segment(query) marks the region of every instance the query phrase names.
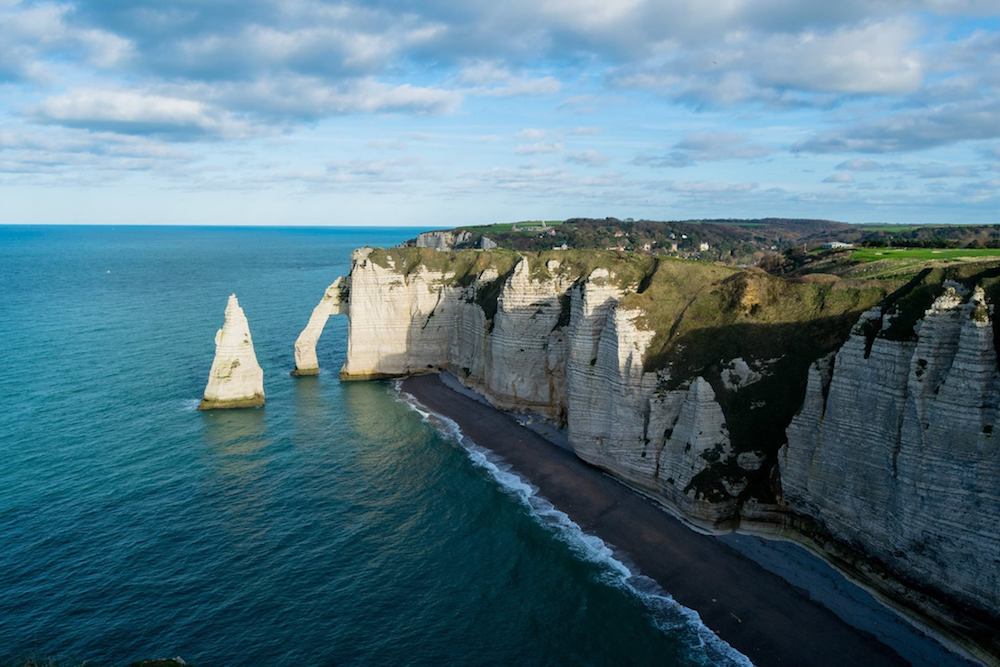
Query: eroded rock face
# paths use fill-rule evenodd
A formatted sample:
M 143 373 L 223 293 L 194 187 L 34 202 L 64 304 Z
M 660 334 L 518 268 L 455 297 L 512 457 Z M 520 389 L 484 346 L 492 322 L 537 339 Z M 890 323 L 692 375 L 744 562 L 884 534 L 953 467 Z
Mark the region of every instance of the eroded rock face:
M 487 341 L 489 363 L 485 375 L 479 376 L 485 392 L 496 405 L 510 409 L 535 411 L 554 418 L 565 409 L 564 384 L 561 371 L 564 365 L 564 336 L 558 325 L 562 307 L 560 299 L 572 283 L 562 278 L 532 280 L 528 260 L 523 258 L 517 264 L 500 291 L 493 328 Z
M 570 443 L 579 457 L 656 496 L 684 516 L 704 526 L 734 526 L 741 520 L 767 522 L 777 531 L 804 526 L 797 518 L 806 517 L 828 537 L 865 560 L 870 554 L 907 585 L 915 582 L 938 597 L 996 615 L 1000 566 L 1000 468 L 993 433 L 1000 424 L 1000 386 L 990 310 L 982 290 L 969 291 L 954 283 L 927 311 L 912 340 L 892 340 L 885 335 L 892 317 L 877 308 L 865 312 L 839 351 L 812 362 L 801 408 L 786 430 L 788 443 L 777 456 L 761 442 L 735 452 L 723 407 L 739 392 L 750 392 L 774 378 L 782 359 L 750 359 L 729 354 L 718 358 L 719 375 L 697 372 L 690 378 L 671 378 L 671 368 L 647 373 L 643 364 L 655 334 L 639 324 L 643 313 L 627 308 L 626 294 L 637 289 L 601 268 L 584 275 L 567 275 L 553 259 L 542 270 L 523 258 L 504 276 L 490 268 L 464 279 L 422 266 L 396 266 L 390 256 L 376 264 L 363 249 L 354 255 L 349 302 L 340 308 L 350 316 L 348 356 L 341 373 L 346 378 L 392 376 L 446 369 L 500 408 L 539 413 L 566 427 Z M 775 500 L 746 499 L 750 483 L 767 485 Z
M 819 362 L 810 373 L 804 406 L 788 428 L 788 443 L 780 457 L 783 491 L 790 507 L 819 521 L 826 530 L 846 544 L 857 544 L 904 575 L 933 587 L 980 610 L 1000 609 L 1000 452 L 993 434 L 998 425 L 997 402 L 1000 384 L 988 307 L 981 288 L 969 293 L 952 286 L 933 303 L 916 329 L 916 340 L 895 341 L 876 336 L 867 355 L 863 321 L 838 353 L 833 364 Z
M 420 267 L 406 276 L 391 264 L 385 268 L 369 259 L 370 247 L 354 252 L 350 280 L 350 297 L 346 311 L 350 319 L 347 358 L 341 372 L 342 378 L 353 379 L 405 375 L 445 366 L 450 358 L 451 338 L 461 328 L 456 325 L 462 316 L 465 290 L 451 283 L 453 276 Z M 474 341 L 479 331 L 473 331 L 470 342 Z M 471 318 L 472 325 L 476 326 L 475 318 Z
M 419 267 L 407 275 L 369 260 L 369 250 L 356 251 L 350 278 L 348 357 L 340 375 L 347 379 L 393 376 L 446 368 L 501 409 L 535 412 L 568 427 L 569 439 L 578 455 L 682 506 L 695 517 L 712 523 L 732 514 L 734 505 L 699 500 L 688 482 L 720 456 L 730 455 L 722 411 L 709 384 L 700 378 L 687 387 L 664 394 L 658 391 L 659 375 L 643 372 L 643 355 L 654 333 L 635 325 L 639 312 L 617 307 L 624 290 L 604 268 L 582 277 L 564 274 L 555 260 L 534 275 L 528 259 L 521 258 L 505 278 L 488 268 L 465 288 L 454 284 L 453 276 Z M 491 320 L 476 300 L 481 289 L 502 280 Z M 670 433 L 684 414 L 673 440 Z
M 198 407 L 202 410 L 232 408 L 260 407 L 264 405 L 263 372 L 257 361 L 247 319 L 234 293 L 228 299 L 223 326 L 218 331 L 215 337 L 216 350 L 203 399 Z
M 316 353 L 316 344 L 330 315 L 340 314 L 349 294 L 349 282 L 347 278 L 339 277 L 325 291 L 319 303 L 314 309 L 307 324 L 296 340 L 294 346 L 295 366 L 294 375 L 302 376 L 319 374 L 319 365 Z
M 458 244 L 469 243 L 472 237 L 471 233 L 467 231 L 456 232 L 450 231 L 432 231 L 418 234 L 415 243 L 416 247 L 421 247 L 432 248 L 436 250 L 448 250 L 453 248 Z

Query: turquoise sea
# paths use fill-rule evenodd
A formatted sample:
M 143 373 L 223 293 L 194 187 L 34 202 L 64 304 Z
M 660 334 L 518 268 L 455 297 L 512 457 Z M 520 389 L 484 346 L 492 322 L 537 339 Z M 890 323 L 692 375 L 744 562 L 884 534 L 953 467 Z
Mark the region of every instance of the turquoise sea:
M 0 227 L 0 664 L 18 664 L 30 657 L 63 664 L 121 665 L 138 659 L 180 656 L 195 665 L 696 665 L 741 661 L 687 612 L 625 570 L 599 541 L 582 534 L 545 501 L 448 427 L 404 404 L 391 382 L 340 383 L 336 376 L 345 351 L 346 318 L 332 318 L 319 345 L 320 377 L 291 378 L 293 341 L 329 282 L 347 270 L 354 246 L 395 244 L 416 233 L 407 229 L 66 227 Z M 213 342 L 229 292 L 236 292 L 249 319 L 259 361 L 264 369 L 267 406 L 259 411 L 196 412 L 213 354 Z

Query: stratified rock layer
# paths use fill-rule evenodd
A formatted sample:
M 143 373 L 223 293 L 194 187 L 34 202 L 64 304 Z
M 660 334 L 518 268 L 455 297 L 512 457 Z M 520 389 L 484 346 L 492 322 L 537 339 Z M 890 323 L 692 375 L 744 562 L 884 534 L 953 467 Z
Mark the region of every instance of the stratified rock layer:
M 637 286 L 623 283 L 607 269 L 599 268 L 586 275 L 574 275 L 554 259 L 534 268 L 522 257 L 505 277 L 488 268 L 463 287 L 456 282 L 454 275 L 420 266 L 403 271 L 389 259 L 385 265 L 369 260 L 371 249 L 356 250 L 350 278 L 348 355 L 340 376 L 346 379 L 387 377 L 446 369 L 502 409 L 535 412 L 567 427 L 570 441 L 579 457 L 603 467 L 683 508 L 693 518 L 713 525 L 732 516 L 734 503 L 705 503 L 690 486 L 691 479 L 730 450 L 724 417 L 711 386 L 703 378 L 694 378 L 689 387 L 667 392 L 658 389 L 659 374 L 643 372 L 643 357 L 654 333 L 637 326 L 638 312 L 618 307 L 623 293 Z M 498 285 L 495 312 L 489 320 L 476 298 L 482 291 Z
M 996 611 L 1000 599 L 1000 451 L 993 435 L 998 426 L 997 406 L 1000 384 L 992 328 L 983 290 L 977 288 L 968 298 L 952 286 L 928 308 L 913 340 L 895 341 L 878 336 L 869 344 L 863 325 L 866 317 L 835 357 L 832 368 L 822 363 L 812 369 L 803 408 L 788 427 L 788 443 L 780 459 L 785 500 L 794 511 L 810 517 L 841 542 L 858 545 L 903 576 L 945 592 L 973 608 Z
M 330 315 L 342 313 L 341 306 L 348 296 L 348 278 L 337 278 L 325 291 L 319 303 L 314 309 L 307 324 L 294 343 L 295 369 L 292 374 L 300 376 L 315 375 L 319 373 L 319 366 L 316 350 L 317 342 Z
M 264 405 L 263 372 L 257 361 L 247 319 L 234 293 L 228 299 L 223 327 L 215 335 L 216 350 L 203 399 L 198 407 L 202 410 L 232 408 L 260 407 Z
M 760 273 L 675 264 L 653 268 L 664 280 L 705 282 L 673 291 L 648 291 L 608 269 L 528 256 L 456 276 L 458 261 L 444 252 L 415 257 L 402 252 L 361 250 L 353 255 L 349 299 L 337 308 L 350 316 L 347 358 L 340 377 L 353 380 L 447 370 L 499 408 L 540 414 L 564 428 L 577 455 L 652 495 L 682 517 L 705 528 L 749 527 L 806 542 L 898 604 L 944 623 L 938 629 L 961 641 L 974 635 L 970 650 L 991 656 L 1000 648 L 981 632 L 999 619 L 1000 525 L 1000 456 L 992 435 L 1000 424 L 1000 388 L 991 311 L 983 291 L 951 284 L 926 312 L 912 335 L 889 334 L 896 310 L 884 316 L 879 307 L 863 313 L 849 336 L 850 322 L 877 300 L 831 289 L 810 302 L 803 282 L 791 287 Z M 664 355 L 649 313 L 676 319 L 653 324 L 681 332 L 666 364 L 648 364 L 652 354 Z M 823 345 L 803 346 L 802 337 L 823 339 Z M 964 620 L 974 618 L 978 625 L 965 636 Z M 685 312 L 697 310 L 699 320 L 682 322 Z M 771 396 L 782 396 L 784 408 L 775 411 Z M 835 299 L 841 310 L 822 310 Z M 795 377 L 781 377 L 789 369 L 800 369 Z M 672 299 L 676 307 L 655 312 Z M 964 610 L 954 617 L 940 610 Z

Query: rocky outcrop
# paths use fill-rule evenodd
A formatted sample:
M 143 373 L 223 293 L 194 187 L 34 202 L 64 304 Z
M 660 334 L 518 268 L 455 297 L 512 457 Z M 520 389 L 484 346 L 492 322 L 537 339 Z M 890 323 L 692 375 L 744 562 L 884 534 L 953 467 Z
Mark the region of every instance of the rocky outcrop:
M 781 280 L 756 271 L 737 272 L 703 263 L 662 262 L 640 274 L 620 255 L 601 256 L 603 267 L 566 253 L 517 256 L 469 251 L 442 253 L 361 249 L 353 255 L 349 297 L 338 308 L 349 316 L 348 353 L 340 376 L 348 380 L 448 370 L 499 408 L 535 413 L 564 428 L 575 454 L 653 496 L 685 519 L 710 530 L 750 526 L 803 541 L 841 565 L 852 560 L 879 565 L 851 570 L 886 597 L 911 610 L 963 609 L 989 624 L 997 618 L 1000 563 L 1000 471 L 993 433 L 1000 424 L 1000 387 L 991 310 L 984 291 L 950 282 L 929 307 L 905 311 L 876 286 Z
M 407 276 L 390 260 L 383 266 L 369 259 L 372 249 L 355 250 L 350 278 L 351 288 L 347 311 L 350 321 L 347 357 L 340 376 L 346 379 L 358 379 L 404 375 L 447 365 L 451 341 L 464 301 L 465 290 L 450 282 L 454 276 L 420 266 Z
M 517 410 L 530 410 L 555 418 L 566 411 L 565 383 L 562 373 L 565 362 L 565 327 L 559 325 L 563 307 L 561 299 L 576 277 L 559 274 L 559 262 L 553 260 L 548 263 L 542 276 L 532 278 L 529 262 L 522 258 L 504 281 L 498 297 L 497 310 L 485 344 L 488 362 L 481 376 L 470 373 L 468 379 L 482 389 L 498 407 Z
M 337 278 L 326 290 L 318 305 L 314 309 L 307 324 L 294 343 L 295 368 L 292 374 L 299 376 L 316 375 L 319 371 L 319 365 L 316 353 L 316 344 L 330 315 L 342 313 L 341 307 L 347 300 L 349 292 L 349 283 L 347 278 Z
M 1000 384 L 990 313 L 983 290 L 951 285 L 935 300 L 917 326 L 913 340 L 893 340 L 881 334 L 871 337 L 871 322 L 885 332 L 893 316 L 873 310 L 864 317 L 831 363 L 822 360 L 811 370 L 804 406 L 788 427 L 788 443 L 781 455 L 782 488 L 788 507 L 816 521 L 825 532 L 844 544 L 855 545 L 904 577 L 986 613 L 1000 609 L 1000 449 L 994 439 Z
M 223 326 L 215 335 L 216 350 L 203 398 L 199 406 L 199 410 L 258 407 L 264 406 L 263 372 L 257 361 L 247 319 L 234 293 L 228 299 Z
M 654 333 L 637 325 L 638 311 L 618 307 L 622 295 L 637 287 L 602 267 L 584 274 L 554 258 L 534 267 L 522 257 L 504 277 L 491 266 L 459 285 L 455 272 L 432 270 L 422 265 L 405 270 L 390 254 L 381 262 L 371 261 L 371 248 L 354 253 L 350 280 L 348 354 L 340 376 L 345 379 L 388 377 L 446 369 L 501 409 L 535 412 L 565 427 L 577 455 L 681 506 L 692 518 L 714 524 L 731 517 L 735 503 L 709 503 L 689 484 L 694 477 L 729 453 L 724 417 L 711 386 L 701 377 L 674 391 L 661 390 L 661 374 L 643 371 L 644 353 Z M 495 310 L 481 303 L 483 292 L 495 291 Z
M 434 231 L 419 233 L 413 244 L 417 247 L 432 248 L 436 250 L 449 250 L 458 245 L 470 243 L 472 236 L 471 232 L 465 231 L 448 231 Z

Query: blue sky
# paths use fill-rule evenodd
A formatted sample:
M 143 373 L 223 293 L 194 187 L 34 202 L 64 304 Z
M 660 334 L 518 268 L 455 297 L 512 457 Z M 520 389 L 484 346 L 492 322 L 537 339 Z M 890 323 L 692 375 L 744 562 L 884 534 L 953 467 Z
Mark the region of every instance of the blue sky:
M 622 0 L 379 0 L 363 3 L 304 0 L 195 0 L 39 2 L 0 0 L 0 223 L 459 225 L 518 219 L 606 216 L 658 218 L 783 216 L 895 222 L 1000 222 L 1000 0 L 861 1 L 721 0 L 714 2 Z

